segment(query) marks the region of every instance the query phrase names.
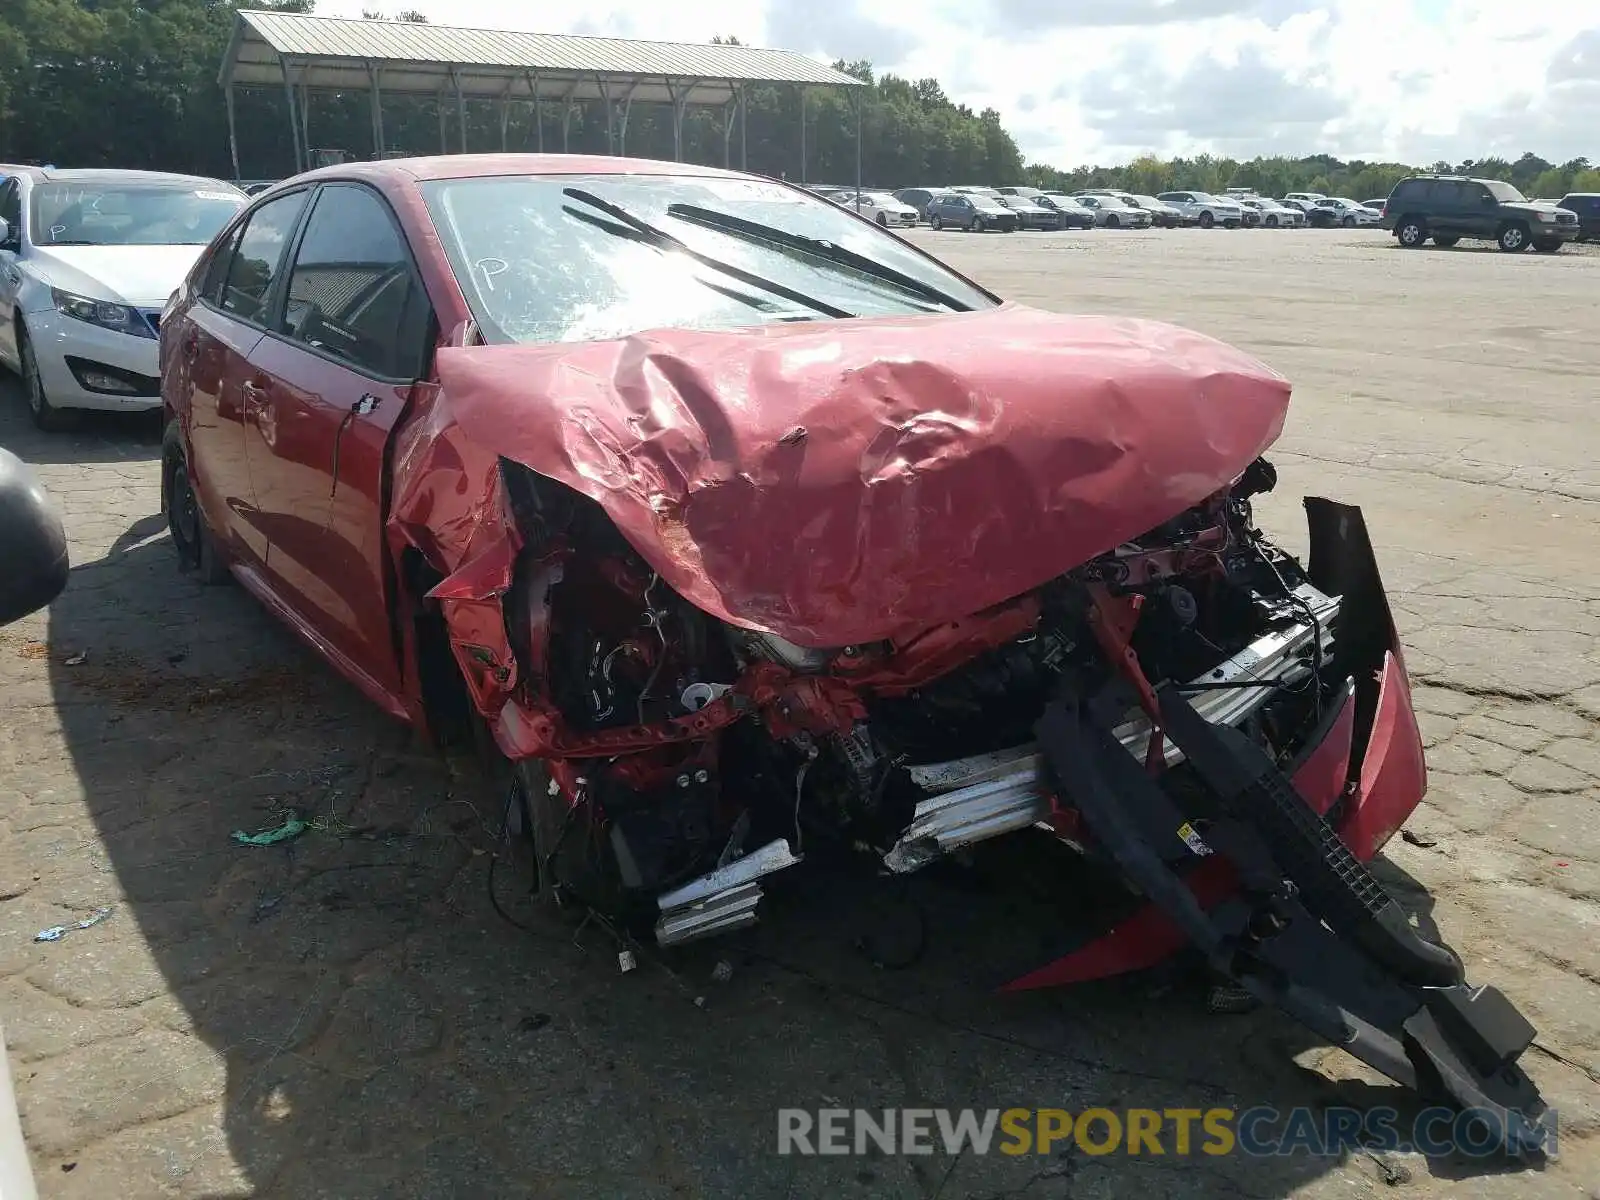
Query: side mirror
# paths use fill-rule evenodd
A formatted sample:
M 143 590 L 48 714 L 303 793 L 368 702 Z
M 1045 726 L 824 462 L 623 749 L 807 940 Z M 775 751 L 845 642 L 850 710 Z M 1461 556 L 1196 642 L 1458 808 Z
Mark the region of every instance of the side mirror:
M 1491 194 L 1486 194 L 1480 195 L 1480 204 L 1484 206 L 1495 206 L 1497 202 L 1496 198 Z
M 50 604 L 66 586 L 70 564 L 64 531 L 58 511 L 40 486 L 33 472 L 11 452 L 0 448 L 0 561 L 6 564 L 0 575 L 0 625 L 8 624 Z

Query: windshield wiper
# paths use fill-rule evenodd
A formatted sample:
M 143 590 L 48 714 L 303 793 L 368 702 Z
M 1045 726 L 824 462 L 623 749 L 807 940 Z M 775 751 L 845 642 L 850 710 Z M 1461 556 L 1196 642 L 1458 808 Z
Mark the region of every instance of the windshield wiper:
M 652 226 L 620 206 L 581 189 L 564 188 L 563 195 L 599 210 L 623 225 L 640 241 L 663 251 L 681 254 L 701 265 L 717 271 L 748 285 L 757 287 L 827 316 L 840 319 L 852 318 L 854 314 L 738 267 L 699 252 L 669 233 Z M 565 205 L 564 211 L 599 228 L 618 233 L 623 232 Z
M 791 232 L 715 210 L 688 204 L 674 203 L 666 209 L 669 216 L 750 241 L 789 248 L 851 270 L 891 285 L 906 293 L 957 311 L 971 311 L 973 307 L 933 286 L 866 256 L 831 241 Z

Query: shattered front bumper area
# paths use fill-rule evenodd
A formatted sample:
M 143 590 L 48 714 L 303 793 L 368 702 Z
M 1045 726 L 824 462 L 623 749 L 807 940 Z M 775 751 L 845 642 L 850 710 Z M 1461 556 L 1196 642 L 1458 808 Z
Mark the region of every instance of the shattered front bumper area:
M 1326 715 L 1320 733 L 1287 768 L 1179 687 L 1156 688 L 1154 718 L 1172 754 L 1183 755 L 1205 798 L 1198 811 L 1193 788 L 1174 790 L 1141 766 L 1134 734 L 1122 722 L 1131 694 L 1122 680 L 1065 688 L 1037 725 L 1039 764 L 1029 817 L 1052 824 L 1069 806 L 1075 830 L 1110 858 L 1149 901 L 1148 907 L 1082 950 L 1012 983 L 1011 990 L 1066 983 L 1150 965 L 1186 942 L 1199 950 L 1212 968 L 1354 1056 L 1432 1101 L 1450 1103 L 1471 1114 L 1510 1154 L 1540 1153 L 1551 1139 L 1552 1115 L 1519 1061 L 1536 1031 L 1496 987 L 1467 983 L 1459 955 L 1421 936 L 1365 864 L 1398 829 L 1426 790 L 1423 756 L 1403 661 L 1360 509 L 1308 499 L 1312 547 L 1309 576 L 1324 594 L 1339 597 L 1332 664 L 1350 678 L 1345 700 Z

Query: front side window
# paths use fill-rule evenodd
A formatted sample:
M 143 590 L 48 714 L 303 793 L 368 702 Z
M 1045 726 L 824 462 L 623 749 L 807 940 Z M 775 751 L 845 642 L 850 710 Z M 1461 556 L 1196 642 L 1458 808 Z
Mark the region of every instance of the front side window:
M 15 178 L 9 178 L 0 187 L 0 218 L 8 223 L 10 239 L 14 245 L 19 242 L 21 234 L 21 208 L 20 185 Z
M 568 176 L 500 176 L 425 182 L 421 189 L 449 261 L 477 322 L 489 340 L 535 343 L 609 339 L 659 327 L 728 329 L 830 316 L 880 316 L 991 307 L 995 299 L 887 232 L 807 193 L 761 180 L 686 176 L 572 175 Z M 673 250 L 677 241 L 702 259 Z
M 90 180 L 37 183 L 31 191 L 30 237 L 37 246 L 68 245 L 206 245 L 248 201 L 234 189 L 200 184 L 159 182 L 133 184 L 103 183 Z
M 221 297 L 221 307 L 244 320 L 258 322 L 264 321 L 271 288 L 280 271 L 287 242 L 298 221 L 308 193 L 300 191 L 268 201 L 250 216 L 231 259 Z
M 362 371 L 383 378 L 416 377 L 430 312 L 417 281 L 412 258 L 383 202 L 368 189 L 353 185 L 330 185 L 321 189 L 300 242 L 289 277 L 281 332 L 315 349 L 343 360 Z

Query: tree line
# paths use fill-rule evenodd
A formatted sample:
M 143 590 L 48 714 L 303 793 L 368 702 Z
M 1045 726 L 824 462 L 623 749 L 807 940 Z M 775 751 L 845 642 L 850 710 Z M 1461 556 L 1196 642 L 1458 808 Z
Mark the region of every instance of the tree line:
M 1290 191 L 1317 191 L 1363 198 L 1384 194 L 1413 167 L 1396 163 L 1345 162 L 1325 155 L 1240 161 L 1207 155 L 1163 160 L 1147 156 L 1122 166 L 1063 168 L 1027 163 L 994 108 L 975 111 L 949 97 L 937 80 L 878 75 L 867 61 L 839 61 L 834 66 L 864 82 L 859 96 L 813 87 L 804 98 L 790 86 L 749 86 L 741 117 L 729 109 L 690 109 L 683 124 L 684 157 L 691 161 L 731 165 L 798 182 L 854 183 L 860 120 L 862 180 L 871 187 L 1023 184 L 1066 190 L 1109 185 L 1140 192 L 1249 186 L 1275 196 Z M 236 0 L 0 0 L 0 161 L 161 169 L 224 177 L 232 176 L 225 105 L 217 77 L 233 26 Z M 560 150 L 564 141 L 561 105 L 514 104 L 504 127 L 497 103 L 468 100 L 464 145 L 453 97 L 384 95 L 385 151 L 419 153 L 500 150 L 534 149 Z M 281 88 L 239 91 L 237 109 L 241 175 L 277 179 L 295 169 L 287 102 Z M 1495 158 L 1429 167 L 1508 179 L 1533 196 L 1558 196 L 1569 190 L 1600 190 L 1600 174 L 1583 158 L 1556 165 L 1529 153 L 1513 162 Z M 313 94 L 307 127 L 311 146 L 372 158 L 370 107 L 367 94 Z M 629 115 L 625 150 L 632 156 L 672 158 L 673 134 L 670 109 L 636 104 Z M 608 153 L 619 146 L 602 104 L 579 105 L 565 126 L 565 143 L 575 152 Z M 312 0 L 249 0 L 249 7 L 309 13 Z M 418 12 L 400 12 L 390 20 L 426 21 Z

